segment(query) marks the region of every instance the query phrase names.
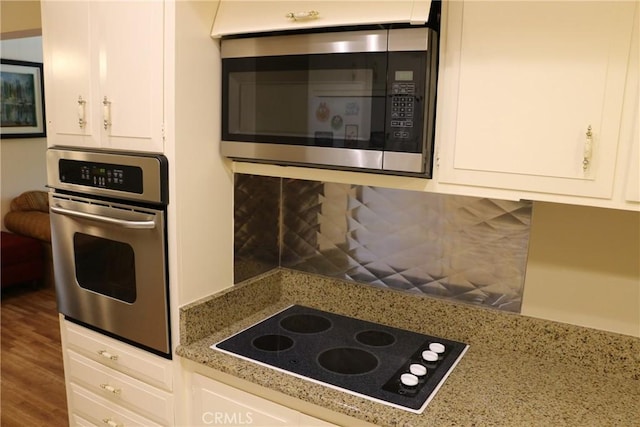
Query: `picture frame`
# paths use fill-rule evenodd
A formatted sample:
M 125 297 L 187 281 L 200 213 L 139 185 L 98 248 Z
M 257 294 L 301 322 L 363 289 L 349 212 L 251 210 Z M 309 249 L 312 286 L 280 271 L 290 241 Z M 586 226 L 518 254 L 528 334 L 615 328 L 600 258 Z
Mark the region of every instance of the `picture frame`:
M 44 98 L 43 64 L 41 63 L 6 59 L 0 59 L 0 138 L 4 139 L 15 138 L 34 138 L 46 136 L 46 130 Z

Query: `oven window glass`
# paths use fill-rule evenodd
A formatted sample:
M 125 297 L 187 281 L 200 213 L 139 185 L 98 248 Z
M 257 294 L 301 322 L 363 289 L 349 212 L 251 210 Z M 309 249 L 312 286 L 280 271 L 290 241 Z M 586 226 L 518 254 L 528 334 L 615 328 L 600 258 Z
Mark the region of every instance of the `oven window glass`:
M 224 86 L 223 137 L 228 140 L 371 149 L 384 147 L 386 64 L 386 54 L 375 53 L 344 55 L 318 55 L 248 58 L 232 58 L 223 60 Z
M 80 286 L 85 289 L 129 303 L 133 303 L 136 299 L 135 260 L 134 250 L 131 246 L 125 243 L 81 233 L 75 233 L 73 238 L 76 278 Z

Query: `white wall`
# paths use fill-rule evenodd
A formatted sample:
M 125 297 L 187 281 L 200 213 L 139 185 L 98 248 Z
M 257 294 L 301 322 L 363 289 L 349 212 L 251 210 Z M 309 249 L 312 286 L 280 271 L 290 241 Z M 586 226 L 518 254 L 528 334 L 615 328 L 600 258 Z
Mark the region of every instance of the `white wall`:
M 2 218 L 8 212 L 11 199 L 25 191 L 32 190 L 44 190 L 46 182 L 46 138 L 31 138 L 19 139 L 0 139 L 0 214 Z M 42 62 L 42 38 L 38 36 L 26 38 L 6 40 L 0 40 L 0 56 L 4 59 L 11 59 L 35 62 Z M 4 221 L 2 221 L 2 229 L 5 230 Z
M 530 245 L 521 313 L 525 315 L 640 337 L 640 212 L 535 202 L 533 212 Z

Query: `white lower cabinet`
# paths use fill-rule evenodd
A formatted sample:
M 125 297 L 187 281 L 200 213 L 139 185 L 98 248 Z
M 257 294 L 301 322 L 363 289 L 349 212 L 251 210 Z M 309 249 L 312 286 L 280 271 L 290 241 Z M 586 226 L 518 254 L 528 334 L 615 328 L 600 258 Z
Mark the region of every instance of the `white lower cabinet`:
M 76 414 L 73 414 L 70 419 L 72 420 L 71 424 L 72 426 L 83 427 L 92 427 L 96 426 L 96 425 L 88 421 L 80 416 Z
M 129 425 L 154 427 L 162 425 L 150 420 L 134 412 L 116 404 L 109 400 L 90 392 L 84 388 L 74 383 L 69 383 L 70 390 L 69 394 L 71 398 L 70 404 L 73 408 L 74 414 L 77 413 L 94 423 L 100 425 L 106 425 L 110 427 L 125 426 Z
M 243 425 L 260 426 L 330 426 L 334 425 L 324 421 L 301 413 L 297 411 L 235 388 L 194 372 L 192 376 L 191 399 L 192 407 L 190 411 L 189 425 L 193 427 L 198 426 L 227 425 L 239 426 Z
M 70 424 L 80 426 L 170 426 L 175 425 L 174 408 L 174 397 L 172 393 L 171 361 L 162 358 L 69 322 L 62 320 L 62 342 Z

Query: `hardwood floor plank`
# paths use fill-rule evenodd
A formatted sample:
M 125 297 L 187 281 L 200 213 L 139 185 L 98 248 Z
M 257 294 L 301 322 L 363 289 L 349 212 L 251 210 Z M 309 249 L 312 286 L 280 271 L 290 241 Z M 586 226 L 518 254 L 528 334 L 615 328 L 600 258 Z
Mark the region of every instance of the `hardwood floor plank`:
M 0 329 L 0 424 L 4 427 L 43 426 L 68 426 L 68 421 L 59 325 L 54 290 L 50 288 L 36 289 L 27 287 L 2 290 L 0 313 L 1 320 Z

